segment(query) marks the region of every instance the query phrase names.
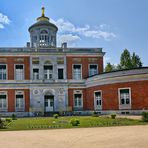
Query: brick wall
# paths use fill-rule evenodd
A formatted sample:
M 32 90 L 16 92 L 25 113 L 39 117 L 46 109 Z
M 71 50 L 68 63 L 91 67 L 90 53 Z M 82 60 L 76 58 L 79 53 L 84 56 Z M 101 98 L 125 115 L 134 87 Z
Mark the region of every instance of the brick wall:
M 24 91 L 25 106 L 25 112 L 29 112 L 30 102 L 30 93 L 29 89 L 23 89 L 25 90 L 21 89 L 16 89 L 18 90 L 12 89 L 7 89 L 3 90 L 1 89 L 0 91 L 6 91 L 7 92 L 8 106 L 8 112 L 15 112 L 15 91 Z
M 7 73 L 8 77 L 8 80 L 13 80 L 15 79 L 14 75 L 15 71 L 14 72 L 15 68 L 15 64 L 24 64 L 24 68 L 25 74 L 24 73 L 25 77 L 25 80 L 29 80 L 30 78 L 30 58 L 28 57 L 17 57 L 13 56 L 15 57 L 0 57 L 0 64 L 7 64 L 7 68 L 8 74 Z
M 90 57 L 92 56 L 88 57 L 76 57 L 72 56 L 74 57 L 68 57 L 66 58 L 67 62 L 67 77 L 68 79 L 72 79 L 72 68 L 73 64 L 82 64 L 82 78 L 84 79 L 88 77 L 89 75 L 89 64 L 98 64 L 98 72 L 101 73 L 103 72 L 103 57 Z M 96 58 L 96 61 L 89 61 L 89 58 Z M 73 59 L 78 59 L 77 61 Z M 81 59 L 80 61 L 78 60 Z
M 118 110 L 119 108 L 118 88 L 125 88 L 130 87 L 131 89 L 131 109 L 133 110 L 137 110 L 148 109 L 148 81 L 136 81 L 138 82 L 133 82 L 119 83 L 106 85 L 90 87 L 90 88 L 83 89 L 83 97 L 84 107 L 83 105 L 84 110 L 94 110 L 94 91 L 101 90 L 102 92 L 102 110 Z M 71 88 L 68 92 L 69 106 L 73 106 L 73 90 L 80 90 L 78 89 Z

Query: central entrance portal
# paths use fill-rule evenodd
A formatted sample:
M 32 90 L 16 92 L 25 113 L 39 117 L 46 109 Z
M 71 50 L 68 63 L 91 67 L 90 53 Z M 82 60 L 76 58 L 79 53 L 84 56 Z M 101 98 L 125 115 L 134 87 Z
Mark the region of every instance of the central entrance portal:
M 54 96 L 52 95 L 45 95 L 44 98 L 44 112 L 53 112 L 54 110 Z

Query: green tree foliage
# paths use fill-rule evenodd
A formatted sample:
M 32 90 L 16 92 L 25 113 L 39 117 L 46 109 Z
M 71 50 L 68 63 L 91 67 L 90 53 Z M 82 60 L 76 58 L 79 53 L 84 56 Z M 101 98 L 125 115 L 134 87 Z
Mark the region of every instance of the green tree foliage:
M 132 64 L 132 68 L 142 67 L 142 63 L 140 57 L 139 56 L 135 54 L 135 51 L 132 56 L 131 62 Z
M 120 60 L 120 65 L 122 69 L 131 69 L 132 68 L 132 64 L 131 60 L 132 62 L 130 53 L 126 48 L 121 55 Z
M 107 63 L 107 64 L 105 68 L 105 72 L 109 72 L 114 70 L 114 68 L 112 64 L 111 63 Z
M 117 66 L 113 64 L 109 63 L 108 62 L 105 68 L 105 72 L 109 72 L 118 70 L 127 69 L 131 69 L 135 68 L 142 67 L 142 63 L 140 57 L 133 52 L 132 56 L 129 51 L 126 49 L 125 49 L 121 55 L 120 60 L 120 64 L 117 65 Z

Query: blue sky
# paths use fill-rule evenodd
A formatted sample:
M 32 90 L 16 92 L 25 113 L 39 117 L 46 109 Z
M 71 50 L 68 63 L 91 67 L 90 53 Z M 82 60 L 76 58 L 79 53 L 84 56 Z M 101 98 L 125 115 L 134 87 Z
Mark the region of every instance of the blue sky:
M 41 8 L 43 5 L 46 9 L 46 16 L 49 16 L 51 21 L 55 23 L 59 27 L 58 36 L 58 45 L 60 46 L 61 42 L 66 41 L 70 47 L 102 47 L 106 53 L 105 58 L 105 62 L 110 62 L 115 64 L 119 63 L 121 52 L 126 48 L 132 52 L 136 52 L 141 58 L 144 66 L 148 66 L 148 28 L 148 0 L 11 0 L 0 0 L 0 47 L 24 47 L 26 43 L 29 39 L 28 27 L 32 24 L 36 22 L 36 18 L 41 15 Z

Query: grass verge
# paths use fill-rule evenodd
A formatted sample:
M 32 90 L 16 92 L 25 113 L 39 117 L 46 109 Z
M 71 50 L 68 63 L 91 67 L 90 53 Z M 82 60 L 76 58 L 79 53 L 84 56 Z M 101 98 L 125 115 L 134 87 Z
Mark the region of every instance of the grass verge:
M 88 116 L 86 117 L 80 116 L 77 116 L 73 117 L 60 117 L 57 119 L 56 119 L 52 117 L 47 117 L 29 118 L 18 118 L 17 120 L 13 120 L 6 129 L 0 129 L 0 131 L 5 131 L 22 130 L 31 130 L 48 129 L 52 129 L 69 128 L 73 128 L 78 127 L 76 128 L 89 127 L 101 127 L 116 126 L 120 126 L 137 125 L 148 125 L 148 122 L 144 122 L 141 120 L 136 120 L 132 119 L 122 118 L 110 119 L 112 118 L 102 116 L 98 117 L 92 117 Z M 81 123 L 77 126 L 72 126 L 70 123 L 71 119 L 72 119 L 75 118 L 79 120 L 80 122 Z

